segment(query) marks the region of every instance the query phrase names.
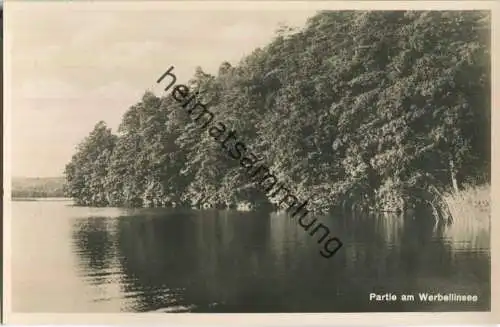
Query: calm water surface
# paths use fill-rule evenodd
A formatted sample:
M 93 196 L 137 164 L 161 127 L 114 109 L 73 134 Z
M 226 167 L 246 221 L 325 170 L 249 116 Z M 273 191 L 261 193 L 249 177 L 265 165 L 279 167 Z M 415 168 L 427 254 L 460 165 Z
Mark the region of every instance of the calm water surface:
M 12 213 L 12 307 L 15 312 L 203 312 L 345 312 L 368 311 L 479 311 L 490 310 L 490 279 L 489 226 L 462 225 L 445 228 L 435 228 L 396 218 L 340 217 L 324 217 L 320 220 L 332 229 L 344 243 L 344 247 L 332 258 L 326 259 L 319 255 L 320 245 L 292 220 L 284 215 L 247 213 L 228 211 L 200 211 L 164 209 L 75 208 L 67 201 L 13 202 Z M 476 294 L 480 300 L 475 303 L 450 303 L 394 302 L 378 303 L 369 301 L 369 292 L 417 295 L 421 292 Z

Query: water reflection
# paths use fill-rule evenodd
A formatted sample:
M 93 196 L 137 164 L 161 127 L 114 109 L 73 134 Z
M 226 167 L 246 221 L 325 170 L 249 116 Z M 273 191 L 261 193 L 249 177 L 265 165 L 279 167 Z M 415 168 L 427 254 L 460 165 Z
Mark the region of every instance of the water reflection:
M 447 227 L 394 216 L 366 217 L 324 217 L 320 218 L 344 241 L 344 246 L 331 260 L 319 256 L 320 245 L 291 219 L 283 215 L 247 213 L 224 211 L 179 211 L 160 209 L 148 209 L 113 218 L 93 217 L 74 220 L 72 235 L 81 273 L 92 284 L 111 284 L 119 287 L 118 297 L 122 299 L 121 310 L 139 312 L 152 311 L 233 312 L 348 312 L 371 311 L 418 311 L 431 310 L 442 311 L 485 310 L 489 309 L 489 250 L 468 245 L 465 251 L 462 242 L 457 244 L 449 237 Z M 476 303 L 463 304 L 451 303 L 428 304 L 416 302 L 373 303 L 369 301 L 369 292 L 407 294 L 429 292 L 478 294 L 480 300 Z
M 81 263 L 88 268 L 89 272 L 96 276 L 102 275 L 102 271 L 108 270 L 111 264 L 114 243 L 109 228 L 109 220 L 103 217 L 92 218 L 76 221 L 74 227 L 74 231 L 72 236 L 77 247 L 77 252 L 80 257 Z M 95 282 L 100 284 L 100 280 L 98 277 Z

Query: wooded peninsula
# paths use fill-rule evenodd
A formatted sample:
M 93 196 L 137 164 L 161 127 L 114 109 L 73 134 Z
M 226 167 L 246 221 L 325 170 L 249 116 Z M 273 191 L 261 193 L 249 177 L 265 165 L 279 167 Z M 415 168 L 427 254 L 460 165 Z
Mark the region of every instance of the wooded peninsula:
M 221 64 L 217 75 L 211 75 L 198 68 L 188 84 L 224 122 L 230 130 L 236 130 L 281 181 L 291 186 L 297 197 L 310 200 L 312 207 L 321 212 L 342 208 L 382 211 L 401 211 L 421 206 L 430 207 L 438 216 L 449 211 L 450 199 L 460 194 L 479 194 L 478 189 L 486 189 L 489 195 L 491 130 L 490 13 L 483 11 L 324 11 L 310 18 L 305 27 L 298 29 L 282 27 L 267 46 L 256 49 L 234 66 L 227 62 Z M 68 194 L 80 205 L 95 206 L 167 207 L 174 206 L 232 208 L 243 204 L 253 209 L 269 205 L 270 199 L 240 173 L 238 163 L 227 158 L 207 133 L 200 133 L 199 128 L 170 95 L 159 96 L 147 91 L 141 100 L 127 110 L 115 135 L 101 120 L 81 143 L 65 170 Z M 489 197 L 475 202 L 489 207 Z

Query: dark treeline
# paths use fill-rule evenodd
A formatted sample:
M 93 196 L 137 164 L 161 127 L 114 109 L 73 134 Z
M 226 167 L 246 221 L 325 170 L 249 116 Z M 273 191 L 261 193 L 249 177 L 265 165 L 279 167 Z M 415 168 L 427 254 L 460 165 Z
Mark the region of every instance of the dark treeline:
M 12 198 L 34 198 L 53 197 L 53 198 L 65 196 L 65 179 L 61 177 L 34 178 L 22 177 L 12 177 Z
M 381 12 L 338 11 L 317 13 L 302 30 L 280 29 L 270 44 L 256 50 L 234 67 L 226 62 L 221 64 L 216 77 L 197 69 L 189 84 L 192 91 L 198 90 L 211 112 L 265 161 L 275 175 L 301 199 L 311 198 L 311 207 L 321 211 L 342 205 L 350 207 L 354 204 L 376 210 L 401 210 L 416 203 L 433 203 L 434 195 L 489 181 L 490 171 L 490 13 L 475 11 L 449 11 L 423 12 L 401 11 Z M 220 146 L 186 114 L 185 110 L 169 94 L 161 98 L 147 92 L 141 100 L 126 112 L 116 135 L 101 121 L 81 144 L 65 170 L 69 195 L 82 205 L 109 206 L 167 206 L 176 205 L 225 207 L 244 202 L 256 205 L 270 202 Z

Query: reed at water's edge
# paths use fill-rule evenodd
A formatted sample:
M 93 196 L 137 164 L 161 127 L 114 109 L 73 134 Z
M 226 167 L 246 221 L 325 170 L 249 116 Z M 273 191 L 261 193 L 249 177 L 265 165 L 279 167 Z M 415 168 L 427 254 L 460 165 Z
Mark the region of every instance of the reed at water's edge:
M 484 185 L 474 186 L 469 186 L 457 192 L 449 192 L 444 194 L 444 199 L 448 205 L 455 222 L 460 223 L 464 221 L 482 221 L 489 224 L 491 193 L 491 187 L 488 183 Z
M 453 217 L 453 224 L 446 229 L 446 235 L 465 247 L 472 246 L 487 247 L 489 243 L 489 239 L 491 208 L 491 186 L 487 184 L 476 186 L 468 186 L 457 192 L 449 192 L 443 195 Z M 476 235 L 473 240 L 470 239 L 471 235 Z

